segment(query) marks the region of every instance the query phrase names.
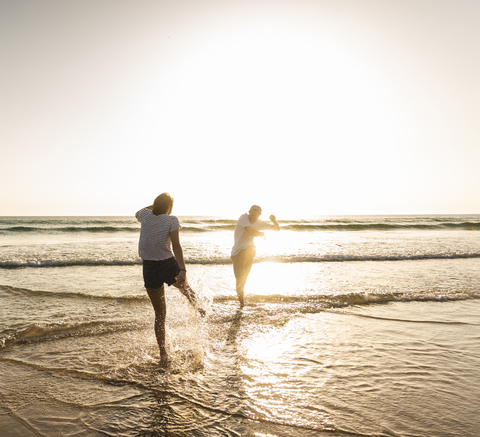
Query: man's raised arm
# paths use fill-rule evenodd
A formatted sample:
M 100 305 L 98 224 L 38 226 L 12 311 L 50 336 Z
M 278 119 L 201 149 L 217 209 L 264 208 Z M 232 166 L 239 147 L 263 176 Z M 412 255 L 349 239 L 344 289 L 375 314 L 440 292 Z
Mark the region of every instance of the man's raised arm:
M 269 218 L 273 223 L 272 227 L 271 229 L 275 231 L 279 231 L 280 229 L 280 227 L 277 221 L 275 216 L 273 215 L 272 214 Z

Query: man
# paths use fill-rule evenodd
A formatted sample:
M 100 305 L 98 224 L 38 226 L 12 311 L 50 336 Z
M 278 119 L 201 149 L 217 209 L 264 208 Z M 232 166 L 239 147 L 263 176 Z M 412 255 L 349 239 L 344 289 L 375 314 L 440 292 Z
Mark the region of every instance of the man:
M 270 230 L 279 231 L 280 227 L 274 215 L 272 215 L 268 218 L 273 222 L 273 225 L 259 219 L 262 211 L 259 205 L 253 205 L 250 209 L 248 214 L 244 214 L 238 219 L 235 230 L 234 237 L 234 244 L 231 255 L 232 256 L 234 272 L 236 280 L 236 289 L 241 308 L 244 306 L 244 288 L 253 263 L 256 252 L 254 242 L 254 238 L 260 236 L 264 236 L 263 230 Z

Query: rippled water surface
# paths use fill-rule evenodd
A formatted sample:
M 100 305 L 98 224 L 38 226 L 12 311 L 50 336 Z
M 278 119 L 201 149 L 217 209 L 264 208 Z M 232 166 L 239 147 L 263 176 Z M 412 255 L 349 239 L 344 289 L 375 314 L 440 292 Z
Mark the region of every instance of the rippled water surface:
M 258 257 L 246 286 L 247 306 L 241 311 L 235 296 L 233 271 L 228 259 L 235 220 L 204 218 L 182 218 L 182 238 L 190 283 L 199 293 L 208 317 L 200 319 L 173 287 L 167 290 L 167 341 L 171 360 L 167 370 L 158 368 L 158 350 L 153 331 L 153 312 L 142 285 L 141 268 L 136 252 L 138 225 L 130 218 L 5 218 L 0 220 L 0 429 L 5 436 L 71 435 L 160 436 L 365 436 L 474 436 L 479 428 L 480 356 L 478 349 L 480 338 L 480 234 L 476 231 L 480 218 L 475 216 L 435 217 L 340 218 L 281 223 L 283 230 L 257 243 Z

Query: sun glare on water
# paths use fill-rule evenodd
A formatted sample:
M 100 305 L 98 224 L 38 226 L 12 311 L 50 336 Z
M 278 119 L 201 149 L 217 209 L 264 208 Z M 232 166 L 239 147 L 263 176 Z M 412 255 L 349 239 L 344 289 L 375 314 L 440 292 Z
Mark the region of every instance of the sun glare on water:
M 253 266 L 248 279 L 248 292 L 253 295 L 262 296 L 277 296 L 279 300 L 284 296 L 294 295 L 302 292 L 302 279 L 295 274 L 285 275 L 284 262 L 276 262 L 278 255 L 293 249 L 305 241 L 305 236 L 294 232 L 281 230 L 280 232 L 266 232 L 266 238 L 256 238 L 256 256 L 257 260 L 264 259 L 270 260 L 257 263 Z

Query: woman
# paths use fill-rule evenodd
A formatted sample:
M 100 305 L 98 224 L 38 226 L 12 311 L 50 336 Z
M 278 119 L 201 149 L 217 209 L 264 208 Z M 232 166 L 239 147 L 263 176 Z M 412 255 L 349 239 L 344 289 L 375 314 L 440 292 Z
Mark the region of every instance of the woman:
M 157 197 L 152 205 L 142 209 L 134 215 L 141 224 L 141 229 L 139 243 L 139 254 L 143 261 L 143 271 L 144 283 L 155 312 L 155 332 L 160 351 L 160 365 L 166 365 L 168 360 L 165 343 L 165 328 L 166 312 L 165 291 L 164 284 L 173 285 L 195 306 L 196 302 L 195 294 L 186 281 L 186 271 L 183 253 L 179 238 L 180 225 L 177 217 L 171 216 L 174 200 L 168 193 L 163 193 Z M 199 307 L 200 314 L 204 317 L 205 311 Z

